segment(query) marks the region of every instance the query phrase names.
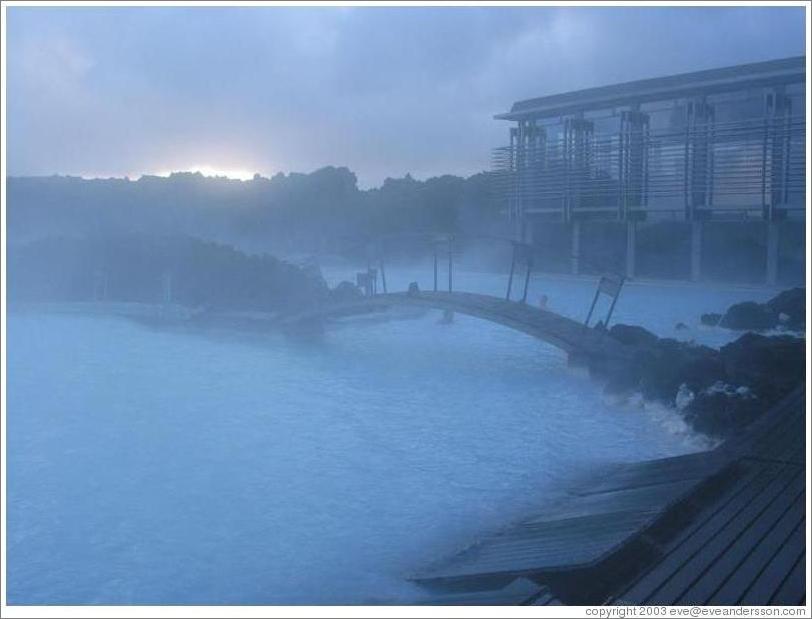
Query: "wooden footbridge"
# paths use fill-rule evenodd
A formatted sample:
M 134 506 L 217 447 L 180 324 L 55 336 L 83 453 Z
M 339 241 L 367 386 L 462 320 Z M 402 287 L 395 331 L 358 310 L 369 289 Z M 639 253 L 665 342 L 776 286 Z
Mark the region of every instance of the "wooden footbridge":
M 367 270 L 357 274 L 357 283 L 364 295 L 347 301 L 328 303 L 283 317 L 282 324 L 291 327 L 312 324 L 350 316 L 381 312 L 400 306 L 414 306 L 462 314 L 488 321 L 525 333 L 557 347 L 572 356 L 609 359 L 629 357 L 631 349 L 607 335 L 605 331 L 590 328 L 589 323 L 599 295 L 604 293 L 613 299 L 604 323 L 608 324 L 624 280 L 617 276 L 601 277 L 586 319 L 583 323 L 558 314 L 545 308 L 528 305 L 527 298 L 533 264 L 532 246 L 503 239 L 498 239 L 511 244 L 513 249 L 505 297 L 453 290 L 453 237 L 432 238 L 433 258 L 433 290 L 421 291 L 415 281 L 406 292 L 388 292 L 383 257 L 377 244 L 378 258 L 369 260 Z M 439 258 L 447 254 L 447 290 L 439 290 L 438 268 Z M 519 300 L 513 300 L 514 282 L 517 267 L 524 266 L 523 286 Z M 383 293 L 378 292 L 379 279 Z
M 380 294 L 361 298 L 355 301 L 326 305 L 283 318 L 283 324 L 294 325 L 383 311 L 399 306 L 415 306 L 460 313 L 499 324 L 535 337 L 555 346 L 570 354 L 587 355 L 593 357 L 622 357 L 630 354 L 629 348 L 600 331 L 588 327 L 581 323 L 553 312 L 513 301 L 509 301 L 488 295 L 463 292 L 439 292 L 414 290 L 410 292 Z

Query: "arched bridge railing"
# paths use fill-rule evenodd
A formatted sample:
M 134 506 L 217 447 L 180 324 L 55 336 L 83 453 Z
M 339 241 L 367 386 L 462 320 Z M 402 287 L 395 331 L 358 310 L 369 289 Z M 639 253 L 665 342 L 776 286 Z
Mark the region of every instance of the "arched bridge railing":
M 373 237 L 352 237 L 350 248 L 364 248 L 367 259 L 367 271 L 356 273 L 356 283 L 368 297 L 379 294 L 378 283 L 380 279 L 382 293 L 388 294 L 386 272 L 387 242 L 396 239 L 418 239 L 427 243 L 432 257 L 433 291 L 440 292 L 442 288 L 449 293 L 454 292 L 454 257 L 456 248 L 460 242 L 481 241 L 508 245 L 511 249 L 511 259 L 504 297 L 505 301 L 512 301 L 516 288 L 514 284 L 517 276 L 522 278 L 519 283 L 521 294 L 516 301 L 523 304 L 527 302 L 529 288 L 536 259 L 534 246 L 511 238 L 492 235 L 411 232 L 386 234 Z M 588 326 L 600 296 L 604 294 L 612 300 L 603 322 L 608 325 L 626 278 L 618 273 L 608 273 L 600 278 L 584 324 Z M 446 266 L 446 286 L 441 285 L 441 262 Z M 543 308 L 547 297 L 542 297 Z
M 458 243 L 472 241 L 486 241 L 508 245 L 511 249 L 511 261 L 504 299 L 510 300 L 514 290 L 514 280 L 518 269 L 524 269 L 522 292 L 520 302 L 526 302 L 535 257 L 532 245 L 508 238 L 491 235 L 456 234 L 446 233 L 392 233 L 373 237 L 355 238 L 350 248 L 364 247 L 367 259 L 367 271 L 357 274 L 356 283 L 369 295 L 377 294 L 379 279 L 383 294 L 388 292 L 386 276 L 387 241 L 395 239 L 418 239 L 427 243 L 432 259 L 433 292 L 444 290 L 454 292 L 454 258 Z M 440 273 L 445 262 L 445 273 Z

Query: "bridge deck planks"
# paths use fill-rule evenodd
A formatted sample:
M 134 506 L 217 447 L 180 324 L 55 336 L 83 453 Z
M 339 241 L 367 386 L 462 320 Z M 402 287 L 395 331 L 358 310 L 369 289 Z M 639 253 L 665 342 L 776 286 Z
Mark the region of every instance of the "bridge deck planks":
M 482 294 L 463 292 L 445 292 L 422 291 L 414 293 L 390 293 L 376 295 L 348 302 L 327 305 L 287 317 L 282 322 L 288 324 L 348 316 L 384 310 L 396 305 L 417 305 L 436 309 L 449 310 L 491 321 L 528 334 L 548 342 L 570 353 L 623 357 L 632 354 L 627 347 L 601 332 L 588 328 L 581 323 L 548 310 L 544 310 L 522 303 Z

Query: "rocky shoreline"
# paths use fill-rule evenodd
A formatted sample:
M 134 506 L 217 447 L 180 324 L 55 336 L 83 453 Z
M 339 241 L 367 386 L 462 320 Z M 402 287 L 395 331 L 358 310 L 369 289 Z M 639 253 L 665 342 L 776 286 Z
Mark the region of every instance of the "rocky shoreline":
M 630 346 L 634 351 L 629 360 L 623 363 L 588 360 L 587 364 L 592 376 L 604 382 L 606 392 L 620 397 L 640 393 L 646 401 L 658 402 L 676 408 L 694 429 L 716 438 L 725 438 L 739 431 L 805 380 L 805 339 L 789 335 L 764 335 L 754 331 L 771 329 L 802 330 L 805 324 L 805 289 L 797 288 L 786 291 L 764 304 L 742 303 L 733 306 L 716 322 L 727 329 L 748 330 L 740 338 L 718 349 L 670 338 L 660 338 L 641 327 L 618 324 L 607 330 L 610 336 Z
M 708 313 L 701 316 L 701 323 L 707 326 L 718 326 L 732 330 L 741 330 L 764 331 L 776 329 L 790 331 L 803 331 L 805 327 L 805 288 L 792 288 L 781 293 L 766 303 L 745 302 L 732 305 L 725 314 Z

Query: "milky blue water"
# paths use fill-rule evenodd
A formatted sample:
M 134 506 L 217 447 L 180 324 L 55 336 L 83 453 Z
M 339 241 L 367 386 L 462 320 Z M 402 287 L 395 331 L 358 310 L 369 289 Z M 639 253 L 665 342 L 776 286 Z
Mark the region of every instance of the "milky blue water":
M 704 439 L 689 432 L 672 411 L 608 402 L 587 376 L 568 368 L 562 353 L 525 335 L 459 315 L 452 325 L 441 324 L 433 311 L 411 320 L 349 322 L 327 332 L 322 342 L 296 342 L 279 336 L 150 328 L 125 319 L 30 312 L 10 314 L 8 326 L 8 601 L 12 604 L 229 604 L 410 602 L 422 595 L 404 576 L 555 499 L 570 482 L 606 464 L 676 455 L 708 447 Z M 618 320 L 639 322 L 661 334 L 719 343 L 732 338 L 727 332 L 697 328 L 698 315 L 744 299 L 765 300 L 771 293 L 738 289 L 710 290 L 683 286 L 629 285 L 615 310 Z M 552 309 L 580 318 L 587 310 L 595 282 L 540 278 L 533 281 L 531 303 L 544 291 Z M 464 289 L 498 293 L 505 278 L 459 273 L 455 283 Z M 406 287 L 413 274 L 389 272 L 391 289 Z M 673 332 L 677 320 L 690 324 L 688 332 Z

